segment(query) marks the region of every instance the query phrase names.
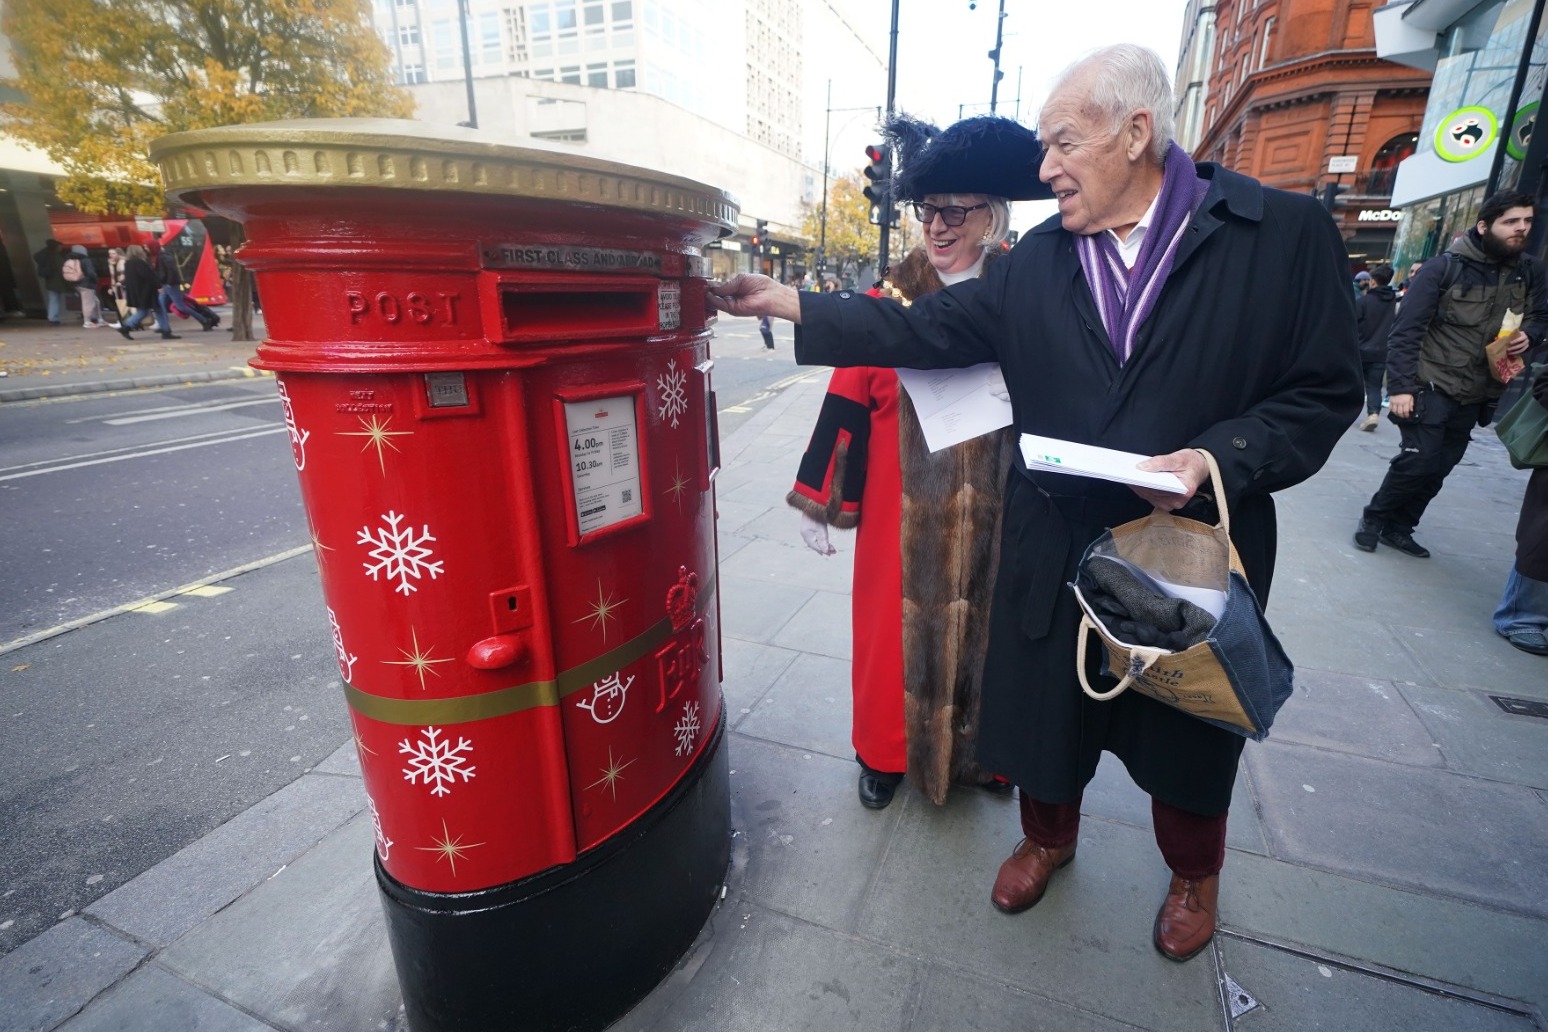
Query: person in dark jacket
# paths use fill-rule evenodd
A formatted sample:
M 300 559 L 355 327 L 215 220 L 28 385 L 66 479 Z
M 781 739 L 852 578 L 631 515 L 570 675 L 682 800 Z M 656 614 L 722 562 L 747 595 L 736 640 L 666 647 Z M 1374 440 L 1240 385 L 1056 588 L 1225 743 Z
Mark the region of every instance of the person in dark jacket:
M 1502 599 L 1493 616 L 1494 625 L 1498 633 L 1516 648 L 1534 655 L 1548 656 L 1548 468 L 1536 468 L 1530 476 L 1522 503 L 1516 531 L 1516 556 Z M 1532 381 L 1531 392 L 1538 403 L 1548 407 L 1548 365 L 1544 365 Z
M 161 318 L 158 307 L 159 280 L 155 271 L 148 260 L 145 248 L 139 245 L 132 245 L 127 248 L 123 269 L 123 287 L 125 300 L 132 312 L 120 321 L 117 331 L 127 339 L 132 339 L 129 331 L 140 328 L 147 316 Z M 165 339 L 181 339 L 167 328 L 163 327 L 160 335 Z
M 1484 349 L 1500 334 L 1507 311 L 1523 318 L 1509 340 L 1507 353 L 1516 357 L 1548 335 L 1548 285 L 1525 250 L 1533 221 L 1534 196 L 1520 191 L 1500 191 L 1483 201 L 1476 224 L 1440 258 L 1426 263 L 1412 282 L 1388 339 L 1387 374 L 1390 419 L 1400 428 L 1400 449 L 1354 531 L 1354 545 L 1364 551 L 1374 551 L 1380 542 L 1418 559 L 1431 554 L 1412 537 L 1424 512 L 1467 449 L 1472 427 L 1488 425 L 1505 385 L 1491 374 Z
M 1395 318 L 1397 294 L 1390 284 L 1394 273 L 1392 266 L 1383 264 L 1370 269 L 1372 286 L 1355 302 L 1360 355 L 1366 391 L 1366 417 L 1361 426 L 1362 431 L 1374 431 L 1379 423 L 1383 380 L 1385 374 L 1387 339 Z
M 1009 913 L 1037 904 L 1055 871 L 1074 859 L 1082 795 L 1103 751 L 1114 752 L 1151 800 L 1157 843 L 1173 874 L 1151 932 L 1154 945 L 1166 957 L 1183 961 L 1203 950 L 1214 934 L 1227 814 L 1244 739 L 1131 690 L 1101 703 L 1082 693 L 1075 666 L 1109 689 L 1096 644 L 1076 654 L 1080 611 L 1068 587 L 1084 549 L 1108 528 L 1147 515 L 1154 506 L 1217 518 L 1211 499 L 1197 496 L 1208 475 L 1202 448 L 1218 459 L 1231 517 L 1230 532 L 1253 590 L 1266 604 L 1275 560 L 1274 493 L 1316 473 L 1358 413 L 1362 395 L 1353 304 L 1342 237 L 1316 199 L 1271 189 L 1214 163 L 1195 164 L 1171 139 L 1172 93 L 1164 63 L 1149 49 L 1124 45 L 1101 49 L 1064 72 L 1041 111 L 1037 132 L 1045 147 L 1040 176 L 1055 192 L 1060 214 L 1023 236 L 1008 257 L 977 278 L 920 297 L 908 308 L 848 291 L 830 295 L 801 294 L 763 277 L 743 275 L 709 289 L 710 304 L 735 316 L 771 314 L 796 321 L 796 359 L 804 364 L 954 367 L 1000 362 L 1018 431 L 1153 456 L 1141 468 L 1175 473 L 1183 490 L 1173 494 L 1026 468 L 1018 453 L 1006 480 L 999 560 L 983 679 L 978 761 L 1020 787 L 1022 840 L 1001 867 L 990 900 Z
M 63 278 L 62 267 L 65 256 L 62 245 L 58 240 L 51 238 L 45 242 L 44 247 L 34 254 L 35 270 L 42 284 L 46 297 L 48 322 L 54 325 L 60 325 L 65 305 L 66 292 L 70 287 Z

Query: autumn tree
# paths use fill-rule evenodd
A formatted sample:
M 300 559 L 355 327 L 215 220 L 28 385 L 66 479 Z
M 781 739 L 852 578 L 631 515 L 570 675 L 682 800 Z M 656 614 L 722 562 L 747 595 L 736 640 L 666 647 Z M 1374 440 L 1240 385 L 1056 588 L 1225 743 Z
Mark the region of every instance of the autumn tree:
M 830 268 L 841 276 L 857 274 L 862 266 L 875 265 L 879 246 L 879 227 L 869 223 L 870 202 L 862 193 L 867 180 L 857 171 L 830 181 L 828 189 L 825 235 L 823 229 L 821 204 L 804 205 L 802 235 L 815 243 L 825 239 L 825 256 Z M 889 249 L 894 263 L 921 239 L 918 226 L 905 212 L 897 228 L 890 232 Z
M 413 101 L 391 81 L 389 53 L 372 25 L 368 0 L 8 0 L 0 26 L 10 41 L 16 77 L 0 81 L 26 99 L 0 106 L 0 122 L 8 133 L 40 149 L 68 173 L 54 185 L 60 198 L 86 213 L 153 213 L 167 210 L 157 173 L 146 157 L 150 141 L 171 132 L 285 118 L 356 116 L 410 117 Z M 231 284 L 234 339 L 251 340 L 251 276 L 237 264 Z

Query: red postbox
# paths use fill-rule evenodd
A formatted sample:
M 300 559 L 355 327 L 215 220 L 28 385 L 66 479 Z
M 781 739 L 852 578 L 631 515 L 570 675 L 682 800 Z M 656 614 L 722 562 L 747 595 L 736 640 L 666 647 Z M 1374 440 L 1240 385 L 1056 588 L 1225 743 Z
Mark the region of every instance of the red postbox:
M 734 200 L 693 182 L 600 161 L 502 145 L 470 130 L 427 139 L 416 122 L 315 120 L 228 127 L 166 136 L 152 148 L 171 199 L 229 216 L 246 227 L 240 260 L 256 273 L 269 334 L 253 364 L 276 373 L 376 835 L 376 869 L 409 1020 L 415 1029 L 601 1029 L 649 991 L 692 941 L 713 905 L 730 854 L 712 492 L 718 460 L 702 246 L 735 226 Z

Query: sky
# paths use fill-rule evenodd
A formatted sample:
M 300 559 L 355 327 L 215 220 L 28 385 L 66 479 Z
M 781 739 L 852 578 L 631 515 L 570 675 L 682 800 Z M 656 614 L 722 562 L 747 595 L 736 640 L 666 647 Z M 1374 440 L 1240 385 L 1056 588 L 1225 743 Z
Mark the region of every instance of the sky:
M 1092 49 L 1115 43 L 1136 43 L 1156 50 L 1170 71 L 1175 70 L 1187 0 L 1004 0 L 1006 10 L 997 114 L 1015 117 L 1019 114 L 1021 120 L 1032 126 L 1051 79 L 1074 59 Z M 896 109 L 945 125 L 965 115 L 988 113 L 993 65 L 986 54 L 994 45 L 998 0 L 899 0 Z M 874 140 L 873 119 L 868 113 L 833 113 L 834 167 L 846 167 L 837 156 L 853 149 L 862 165 L 864 145 Z M 885 62 L 891 0 L 829 0 L 851 18 L 879 27 L 880 59 Z M 834 108 L 885 103 L 886 68 L 875 65 L 875 87 L 848 85 L 866 96 L 841 97 L 835 86 Z M 1036 224 L 1056 211 L 1053 202 L 1025 202 L 1015 206 L 1013 224 L 1021 230 Z

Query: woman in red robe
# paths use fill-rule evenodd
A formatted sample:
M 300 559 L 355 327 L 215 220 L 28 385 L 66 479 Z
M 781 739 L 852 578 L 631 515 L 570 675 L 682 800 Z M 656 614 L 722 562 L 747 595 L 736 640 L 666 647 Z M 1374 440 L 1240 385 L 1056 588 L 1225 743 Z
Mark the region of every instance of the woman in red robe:
M 803 538 L 817 551 L 832 555 L 826 527 L 856 528 L 853 586 L 853 742 L 860 767 L 860 803 L 875 810 L 888 806 L 906 770 L 925 797 L 940 805 L 951 782 L 1003 786 L 974 763 L 981 671 L 997 555 L 1001 492 L 1015 442 L 1013 431 L 1004 428 L 932 453 L 926 444 L 913 406 L 891 368 L 836 369 L 788 502 L 803 512 Z M 922 224 L 925 242 L 909 253 L 879 290 L 904 304 L 950 283 L 977 276 L 1001 249 L 1009 230 L 1009 200 L 1051 197 L 1037 175 L 1041 150 L 1034 132 L 1008 119 L 978 116 L 941 129 L 898 116 L 883 125 L 896 157 L 892 197 L 906 200 Z

